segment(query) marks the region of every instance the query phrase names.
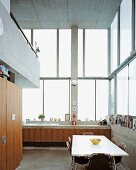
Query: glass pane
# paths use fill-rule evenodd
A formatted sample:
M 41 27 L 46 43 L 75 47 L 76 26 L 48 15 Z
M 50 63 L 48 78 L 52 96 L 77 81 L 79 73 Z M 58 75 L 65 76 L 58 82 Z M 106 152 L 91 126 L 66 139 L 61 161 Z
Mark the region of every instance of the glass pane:
M 68 29 L 62 30 L 64 29 L 60 30 L 59 31 L 59 76 L 62 77 L 70 77 L 71 75 L 71 30 L 66 30 Z
M 123 62 L 126 58 L 130 56 L 130 53 L 132 49 L 131 38 L 132 40 L 131 34 L 132 24 L 131 22 L 132 18 L 131 20 L 132 13 L 131 15 L 132 11 L 132 0 L 123 0 L 121 4 L 120 11 L 120 62 Z
M 30 89 L 23 89 L 23 93 L 22 91 L 23 96 L 22 109 L 23 111 L 22 112 L 23 120 L 30 119 L 30 120 L 34 120 L 34 119 L 38 120 L 38 116 L 39 114 L 43 114 L 43 81 L 40 81 L 40 88 L 34 89 L 36 88 Z
M 108 116 L 108 85 L 109 81 L 107 80 L 97 80 L 96 83 L 96 120 L 101 120 L 105 118 L 105 116 Z
M 117 67 L 117 38 L 118 32 L 117 31 L 118 25 L 117 27 L 118 19 L 118 15 L 117 13 L 111 25 L 111 72 L 115 70 Z
M 95 81 L 93 80 L 78 80 L 78 119 L 82 121 L 86 121 L 95 120 Z
M 30 43 L 31 45 L 31 30 L 29 29 L 23 29 L 23 31 L 25 35 Z
M 131 64 L 130 62 L 129 69 L 129 114 L 133 116 L 136 116 L 136 58 Z
M 86 30 L 85 35 L 85 76 L 107 76 L 107 30 Z
M 83 31 L 84 30 L 80 29 L 78 31 L 78 76 L 81 77 L 83 76 Z
M 57 30 L 50 30 L 46 29 L 48 30 L 34 30 L 34 42 L 36 42 L 38 47 L 40 48 L 40 53 L 38 53 L 39 58 L 40 62 L 40 76 L 43 77 L 56 77 L 57 73 Z
M 46 120 L 50 120 L 50 118 L 57 119 L 59 118 L 64 121 L 65 119 L 65 114 L 69 114 L 69 80 L 47 80 L 43 81 L 45 82 L 44 100 L 45 116 Z
M 110 92 L 110 113 L 111 115 L 115 114 L 115 105 L 114 96 L 115 98 L 114 93 L 115 92 L 114 85 L 114 77 L 110 82 L 110 87 L 111 85 Z
M 126 68 L 122 70 L 122 71 L 118 73 L 117 78 L 117 114 L 124 115 L 128 115 L 128 67 L 126 67 Z

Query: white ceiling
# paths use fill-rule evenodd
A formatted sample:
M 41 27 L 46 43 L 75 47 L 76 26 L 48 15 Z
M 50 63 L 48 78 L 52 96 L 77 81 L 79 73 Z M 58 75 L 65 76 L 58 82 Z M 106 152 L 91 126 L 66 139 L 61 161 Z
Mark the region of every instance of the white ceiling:
M 76 25 L 80 28 L 100 29 L 104 29 L 109 27 L 117 11 L 122 0 L 11 0 L 11 10 L 22 29 L 48 29 L 67 28 L 71 28 L 72 25 Z

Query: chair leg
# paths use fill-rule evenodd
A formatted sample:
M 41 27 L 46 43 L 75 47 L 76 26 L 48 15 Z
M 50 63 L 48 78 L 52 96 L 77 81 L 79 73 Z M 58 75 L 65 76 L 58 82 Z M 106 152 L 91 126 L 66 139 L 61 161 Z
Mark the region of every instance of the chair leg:
M 117 170 L 117 166 L 115 162 L 115 158 L 113 156 L 113 160 L 114 170 Z
M 73 167 L 73 161 L 74 163 L 73 157 L 72 155 L 72 160 L 71 164 Z
M 78 169 L 78 165 L 76 164 L 74 168 L 72 165 L 72 170 L 77 170 Z
M 71 166 L 73 166 L 73 159 L 71 162 Z
M 115 170 L 119 169 L 117 167 L 119 166 L 115 164 Z
M 78 165 L 77 163 L 75 170 L 79 169 L 78 168 Z

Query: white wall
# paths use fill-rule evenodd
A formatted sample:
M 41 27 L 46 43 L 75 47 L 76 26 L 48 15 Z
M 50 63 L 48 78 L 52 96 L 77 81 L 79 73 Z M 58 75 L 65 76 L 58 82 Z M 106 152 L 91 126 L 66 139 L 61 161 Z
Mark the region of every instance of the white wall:
M 27 43 L 20 31 L 17 27 L 13 20 L 11 18 L 9 14 L 3 6 L 1 2 L 0 0 L 0 17 L 3 29 L 3 33 L 0 34 L 0 60 L 4 63 L 10 68 L 13 69 L 16 74 L 16 83 L 22 87 L 39 87 L 40 83 L 40 65 L 38 59 L 37 59 L 35 54 Z
M 10 0 L 1 0 L 1 1 L 5 7 L 9 14 L 10 12 Z

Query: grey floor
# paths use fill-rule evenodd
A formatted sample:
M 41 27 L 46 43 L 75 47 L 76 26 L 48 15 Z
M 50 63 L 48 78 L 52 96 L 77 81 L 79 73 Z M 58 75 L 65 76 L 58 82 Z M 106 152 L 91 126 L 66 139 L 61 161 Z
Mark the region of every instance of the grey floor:
M 62 147 L 63 148 L 59 147 L 55 148 L 56 147 L 47 147 L 45 148 L 28 148 L 23 150 L 23 159 L 20 166 L 15 170 L 71 170 L 71 157 L 69 153 L 66 148 Z M 121 166 L 117 169 L 120 170 L 127 170 Z M 82 166 L 78 167 L 78 170 L 84 170 L 84 167 L 80 167 Z

